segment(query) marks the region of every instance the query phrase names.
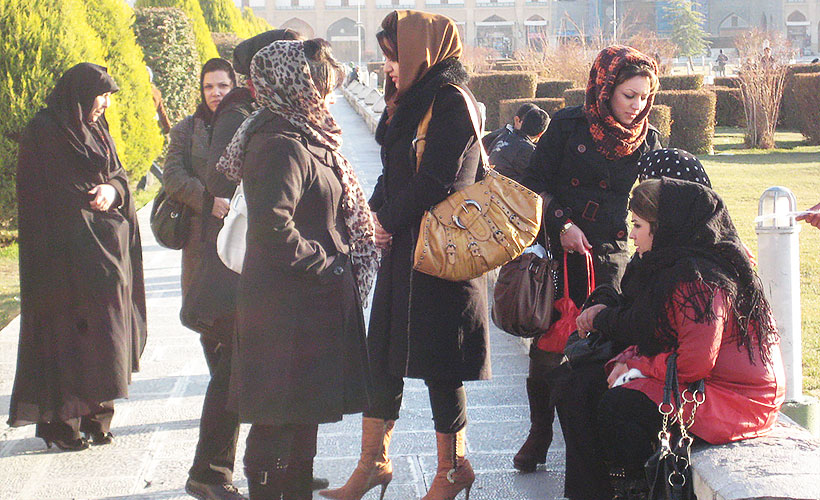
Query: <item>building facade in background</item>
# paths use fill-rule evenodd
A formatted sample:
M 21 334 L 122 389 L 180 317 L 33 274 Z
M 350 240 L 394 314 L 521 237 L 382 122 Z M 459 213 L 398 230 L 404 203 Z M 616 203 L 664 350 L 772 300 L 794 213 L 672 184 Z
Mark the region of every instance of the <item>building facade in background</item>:
M 381 59 L 375 39 L 381 21 L 386 14 L 395 9 L 417 9 L 446 15 L 456 21 L 463 39 L 467 45 L 491 48 L 503 57 L 526 48 L 538 49 L 545 44 L 584 37 L 602 36 L 609 41 L 615 36 L 622 41 L 637 31 L 655 31 L 663 38 L 671 32 L 671 25 L 665 10 L 669 0 L 265 0 L 265 5 L 253 7 L 258 15 L 265 18 L 274 26 L 295 29 L 307 37 L 324 37 L 333 43 L 335 54 L 343 61 L 368 61 Z M 713 50 L 733 47 L 733 37 L 752 28 L 781 31 L 803 55 L 817 54 L 820 35 L 820 0 L 696 0 L 696 7 L 706 16 L 705 29 L 709 33 Z

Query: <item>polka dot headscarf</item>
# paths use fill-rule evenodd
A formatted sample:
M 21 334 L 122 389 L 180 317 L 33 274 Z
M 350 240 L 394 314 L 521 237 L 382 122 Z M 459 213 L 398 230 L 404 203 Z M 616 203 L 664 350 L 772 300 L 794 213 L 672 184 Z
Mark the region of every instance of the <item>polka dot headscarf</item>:
M 648 179 L 657 179 L 665 177 L 698 183 L 711 188 L 711 182 L 701 163 L 695 155 L 679 149 L 660 149 L 643 154 L 637 164 L 639 171 L 639 182 Z

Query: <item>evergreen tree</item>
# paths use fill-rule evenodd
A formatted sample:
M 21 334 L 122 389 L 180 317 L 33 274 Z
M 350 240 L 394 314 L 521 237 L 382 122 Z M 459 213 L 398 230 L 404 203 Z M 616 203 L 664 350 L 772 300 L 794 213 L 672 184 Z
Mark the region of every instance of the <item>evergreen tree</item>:
M 243 19 L 241 11 L 238 9 L 232 0 L 199 0 L 206 23 L 212 33 L 232 33 L 241 38 L 250 38 L 249 28 Z
M 82 0 L 3 0 L 0 4 L 0 86 L 3 90 L 0 94 L 0 163 L 0 227 L 16 227 L 16 210 L 15 177 L 17 157 L 17 143 L 13 138 L 19 134 L 37 111 L 45 106 L 45 101 L 59 78 L 67 69 L 80 62 L 90 62 L 106 66 L 102 42 L 88 23 L 85 7 Z M 120 119 L 116 109 L 109 109 L 106 113 L 111 132 L 119 151 L 126 149 L 120 135 Z
M 204 17 L 202 9 L 198 0 L 137 0 L 135 4 L 136 8 L 153 7 L 173 7 L 181 9 L 191 20 L 195 37 L 197 51 L 199 56 L 200 63 L 204 64 L 207 60 L 219 56 L 210 34 L 210 31 Z
M 119 0 L 85 0 L 89 24 L 96 29 L 103 43 L 105 59 L 108 65 L 108 71 L 114 78 L 120 89 L 114 96 L 112 107 L 116 107 L 120 111 L 121 121 L 122 142 L 128 146 L 119 156 L 131 179 L 135 181 L 141 178 L 148 170 L 152 161 L 161 153 L 163 141 L 158 125 L 151 92 L 151 85 L 145 65 L 143 52 L 131 28 L 133 17 L 133 11 L 127 4 Z
M 242 12 L 242 16 L 245 22 L 248 27 L 248 31 L 251 36 L 271 30 L 273 27 L 268 22 L 268 21 L 255 15 L 253 11 L 250 7 L 245 7 Z
M 691 69 L 692 63 L 691 57 L 703 55 L 710 42 L 706 39 L 707 35 L 703 27 L 705 23 L 705 15 L 694 8 L 693 0 L 669 0 L 666 10 L 666 16 L 671 22 L 672 28 L 671 40 L 677 45 L 679 56 L 687 57 Z

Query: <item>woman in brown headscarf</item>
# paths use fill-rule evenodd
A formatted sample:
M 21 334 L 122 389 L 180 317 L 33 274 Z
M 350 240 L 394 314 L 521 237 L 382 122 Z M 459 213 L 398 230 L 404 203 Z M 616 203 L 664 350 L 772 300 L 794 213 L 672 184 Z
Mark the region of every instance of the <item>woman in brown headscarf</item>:
M 10 403 L 9 426 L 36 424 L 36 436 L 64 450 L 81 450 L 88 447 L 87 435 L 95 445 L 111 443 L 110 423 L 114 412 L 113 400 L 127 396 L 132 371 L 136 371 L 146 338 L 146 316 L 141 247 L 138 225 L 128 182 L 107 127 L 105 112 L 118 87 L 104 67 L 83 62 L 65 72 L 47 99 L 47 107 L 36 114 L 22 134 L 18 159 L 17 184 L 19 219 L 21 322 L 17 370 Z
M 466 399 L 463 381 L 490 378 L 486 280 L 482 278 L 454 283 L 412 270 L 413 252 L 422 215 L 426 209 L 445 199 L 448 194 L 475 182 L 482 171 L 479 165 L 480 148 L 467 107 L 477 105 L 466 87 L 467 74 L 458 59 L 462 50 L 455 22 L 446 17 L 414 11 L 394 11 L 385 18 L 377 38 L 386 58 L 385 66 L 387 107 L 375 134 L 382 149 L 383 173 L 369 202 L 375 216 L 377 242 L 383 250 L 369 326 L 368 347 L 376 392 L 363 418 L 362 454 L 357 468 L 342 488 L 320 492 L 329 499 L 358 499 L 372 487 L 382 486 L 381 495 L 392 478 L 392 464 L 388 456 L 388 446 L 401 403 L 404 377 L 422 378 L 428 386 L 438 445 L 438 469 L 425 500 L 451 498 L 464 489 L 469 492 L 475 477 L 465 453 Z M 432 116 L 426 136 L 426 147 L 417 167 L 413 142 L 420 121 L 432 104 Z M 466 90 L 468 102 L 456 86 Z

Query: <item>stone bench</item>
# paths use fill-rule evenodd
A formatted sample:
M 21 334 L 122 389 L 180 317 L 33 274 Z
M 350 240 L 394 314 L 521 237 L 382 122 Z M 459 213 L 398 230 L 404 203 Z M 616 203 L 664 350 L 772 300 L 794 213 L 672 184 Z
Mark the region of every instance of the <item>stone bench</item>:
M 775 427 L 768 436 L 721 445 L 699 445 L 692 448 L 693 481 L 698 500 L 816 500 L 820 499 L 820 442 L 806 430 L 796 424 L 787 417 L 781 414 Z

